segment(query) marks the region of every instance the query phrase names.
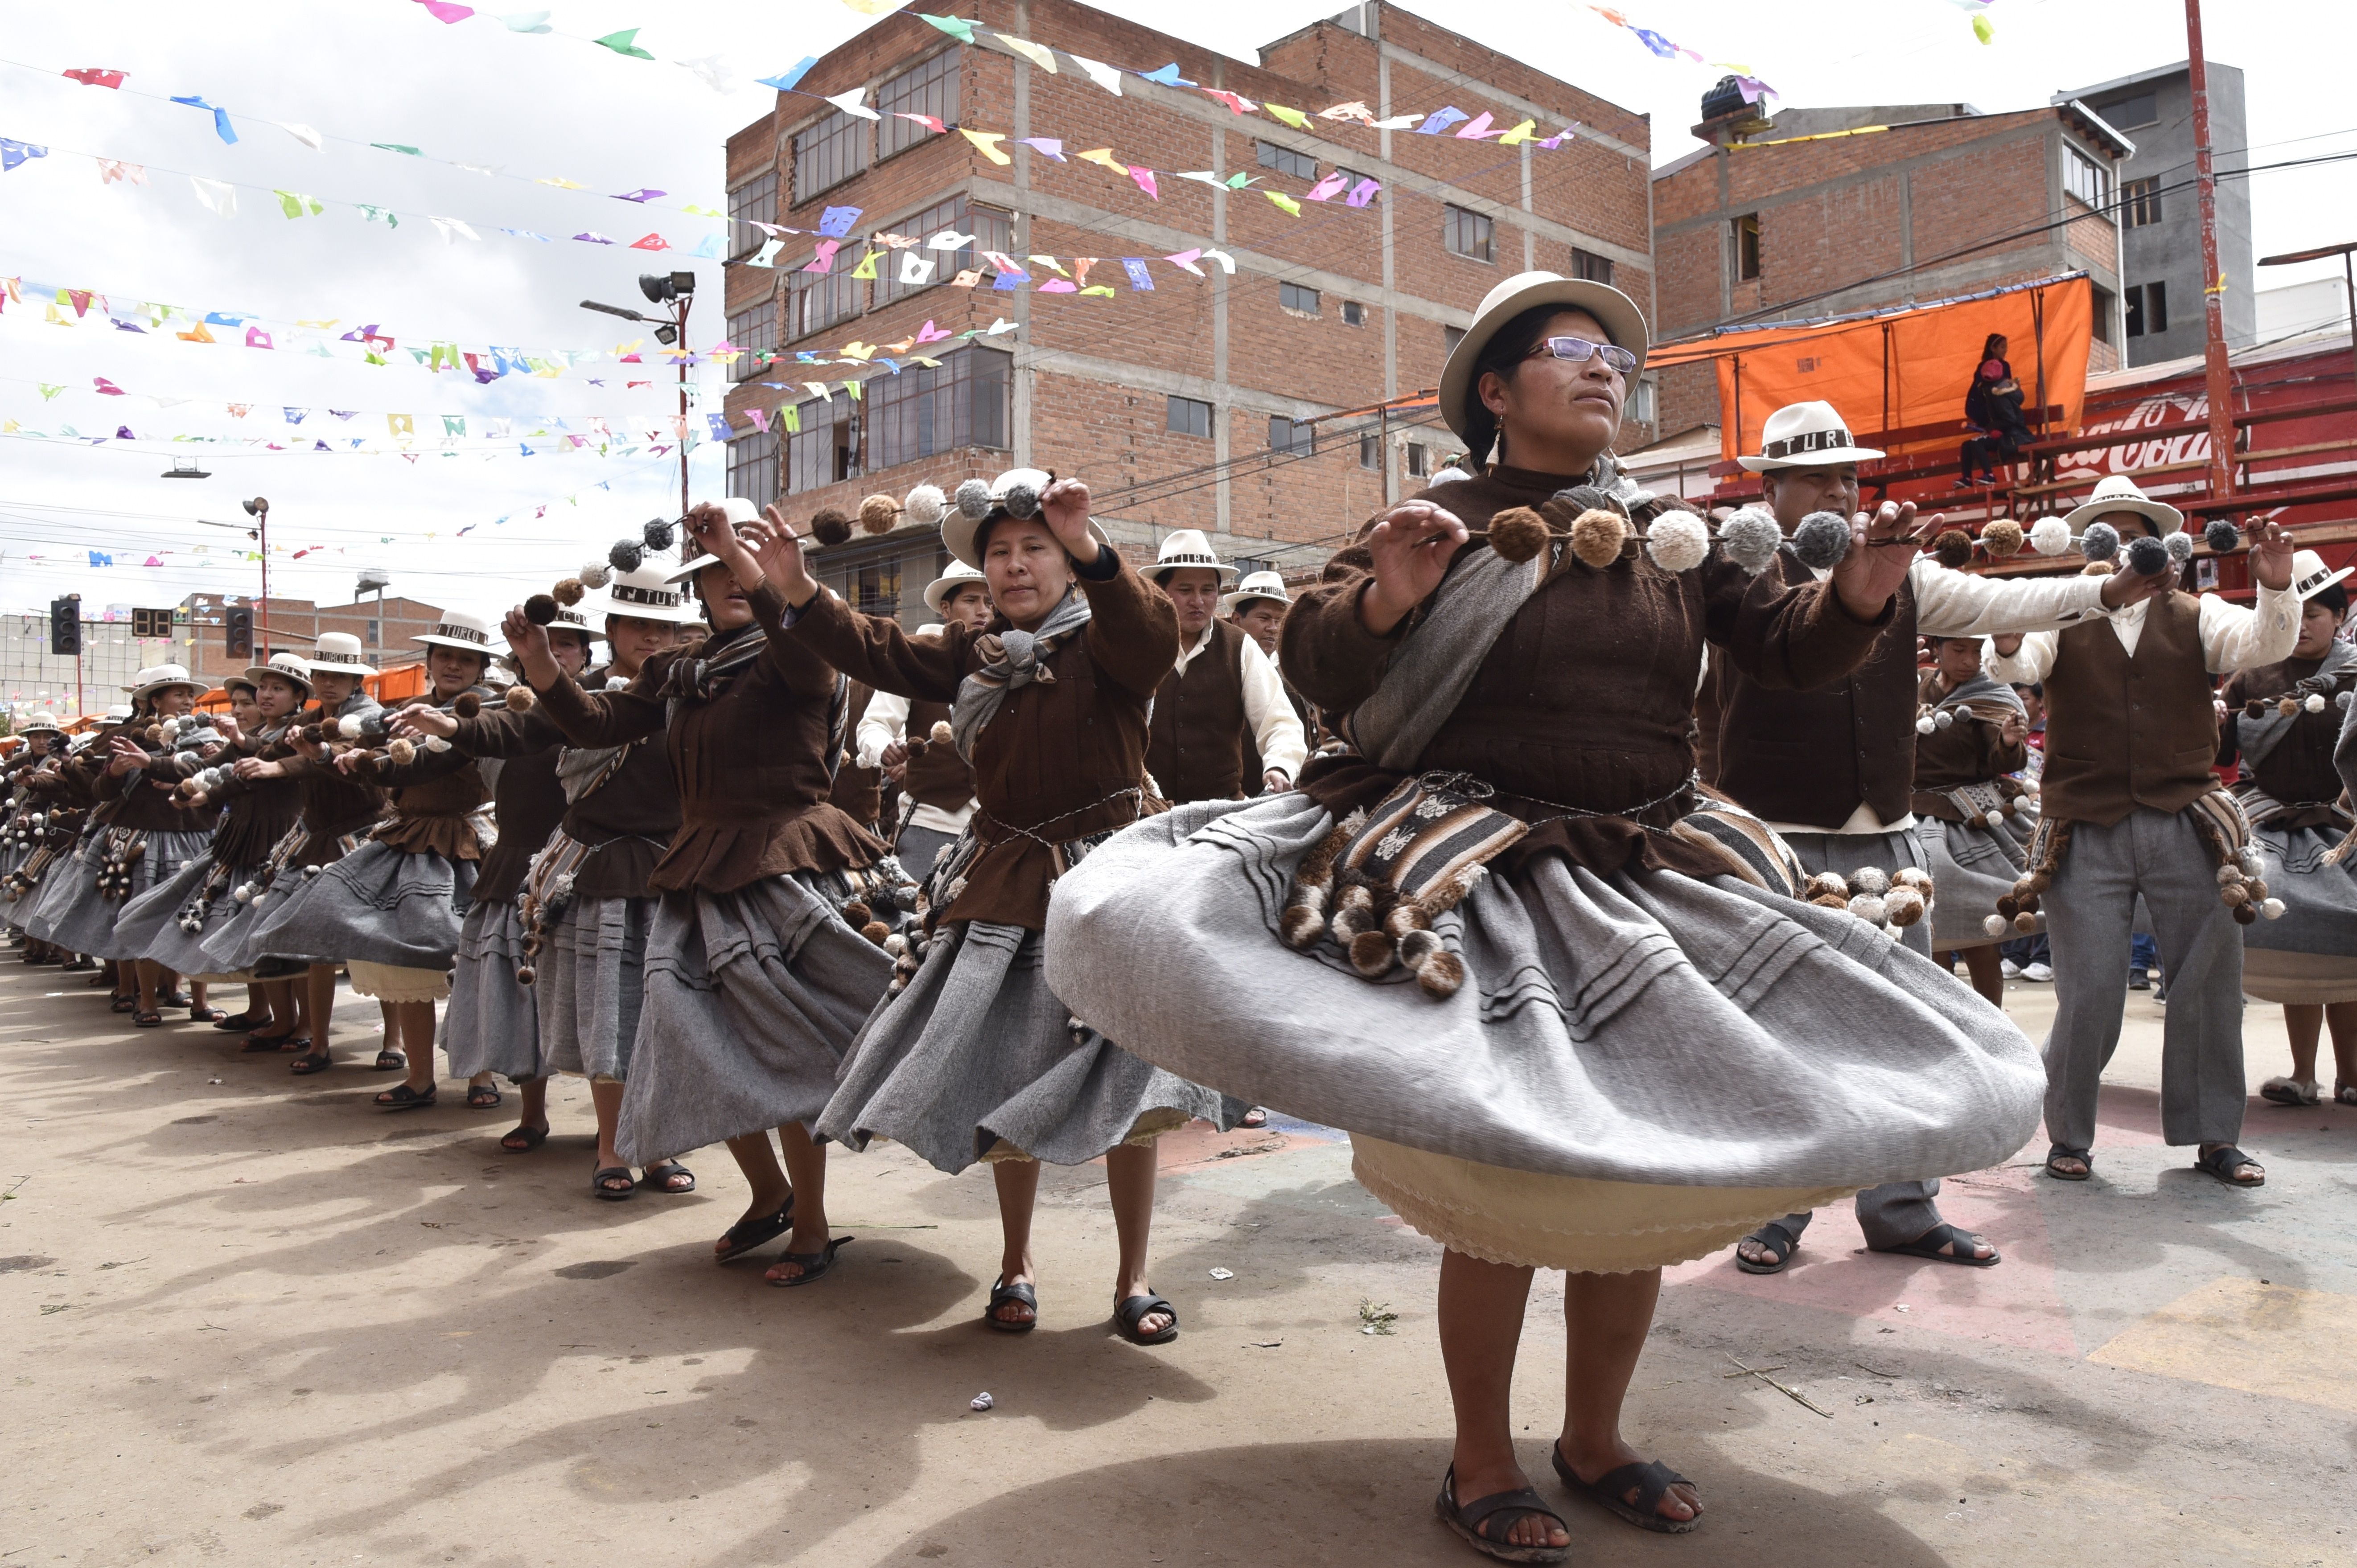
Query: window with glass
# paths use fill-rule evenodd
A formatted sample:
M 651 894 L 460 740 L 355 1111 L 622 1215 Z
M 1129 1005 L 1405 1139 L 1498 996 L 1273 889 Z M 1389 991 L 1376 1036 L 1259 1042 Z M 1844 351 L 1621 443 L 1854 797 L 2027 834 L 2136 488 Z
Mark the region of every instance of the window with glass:
M 1609 285 L 1613 282 L 1614 265 L 1610 259 L 1574 246 L 1571 252 L 1571 274 L 1576 278 Z
M 779 497 L 778 472 L 779 449 L 776 435 L 754 430 L 727 443 L 726 495 L 752 500 L 757 506 L 771 504 Z
M 1288 417 L 1272 415 L 1268 421 L 1268 446 L 1273 451 L 1303 454 L 1314 453 L 1315 447 L 1315 426 Z
M 1362 469 L 1378 470 L 1382 467 L 1382 449 L 1381 439 L 1378 435 L 1368 435 L 1359 437 L 1359 465 Z
M 1466 336 L 1467 328 L 1444 325 L 1442 328 L 1444 357 L 1454 350 Z
M 983 251 L 1013 252 L 1013 215 L 999 209 L 970 204 L 961 196 L 940 202 L 897 222 L 882 225 L 881 229 L 919 242 L 915 250 L 888 252 L 879 262 L 873 299 L 877 307 L 953 279 L 961 270 L 988 266 L 979 259 Z M 902 257 L 913 255 L 934 263 L 930 278 L 925 283 L 904 283 L 899 278 Z M 956 251 L 935 251 L 925 247 L 933 236 L 946 231 L 974 235 L 974 241 Z
M 1761 250 L 1759 215 L 1755 213 L 1741 216 L 1732 220 L 1732 233 L 1735 253 L 1736 275 L 1739 282 L 1756 280 L 1761 275 Z
M 1212 404 L 1208 402 L 1171 395 L 1168 400 L 1167 430 L 1172 433 L 1210 439 L 1211 434 Z
M 883 83 L 877 91 L 875 106 L 882 117 L 877 124 L 877 157 L 879 162 L 933 135 L 928 127 L 897 116 L 905 113 L 923 114 L 952 125 L 959 119 L 961 50 L 953 46 Z
M 765 300 L 744 310 L 730 314 L 726 318 L 726 339 L 743 351 L 729 364 L 730 380 L 740 381 L 749 379 L 765 367 L 759 360 L 759 355 L 776 350 L 778 344 L 776 304 L 771 300 Z
M 856 261 L 850 255 L 838 253 L 832 272 L 822 274 L 795 271 L 789 274 L 790 327 L 786 335 L 788 340 L 798 340 L 862 314 L 866 282 L 852 275 Z M 846 242 L 845 252 L 856 242 Z
M 1280 305 L 1286 309 L 1315 316 L 1320 314 L 1320 295 L 1318 290 L 1287 282 L 1279 282 Z
M 830 399 L 812 399 L 798 405 L 799 429 L 785 435 L 788 493 L 802 493 L 853 478 L 862 472 L 857 459 L 858 403 L 846 396 Z
M 736 188 L 728 193 L 728 254 L 732 256 L 748 256 L 761 248 L 761 242 L 769 237 L 752 226 L 757 223 L 775 223 L 778 220 L 778 171 L 772 168 Z
M 793 136 L 793 202 L 798 205 L 846 180 L 866 167 L 867 120 L 836 111 Z
M 1344 324 L 1352 327 L 1363 327 L 1366 322 L 1366 308 L 1362 303 L 1355 301 L 1344 301 L 1341 306 L 1341 318 Z
M 1457 255 L 1484 263 L 1494 263 L 1494 224 L 1491 217 L 1451 204 L 1444 204 L 1444 240 L 1447 250 Z
M 2121 187 L 2122 217 L 2125 227 L 2142 227 L 2158 223 L 2163 218 L 2163 203 L 2158 177 L 2125 182 Z
M 1420 478 L 1428 477 L 1430 469 L 1428 446 L 1419 442 L 1408 442 L 1405 446 L 1407 473 L 1412 477 Z
M 845 596 L 861 614 L 896 619 L 899 614 L 901 575 L 899 561 L 896 559 L 856 567 L 849 574 L 848 591 Z
M 1006 448 L 1012 356 L 1003 350 L 970 346 L 947 355 L 938 368 L 910 367 L 899 374 L 869 378 L 866 392 L 869 466 L 877 470 L 920 460 L 962 446 Z
M 1256 145 L 1256 159 L 1259 166 L 1313 182 L 1317 177 L 1317 161 L 1314 157 L 1291 148 L 1265 141 L 1258 141 Z
M 1655 384 L 1650 380 L 1639 380 L 1629 384 L 1623 412 L 1624 420 L 1650 424 L 1655 422 Z
M 2092 208 L 2101 209 L 2110 201 L 2111 172 L 2093 156 L 2076 146 L 2066 144 L 2064 149 L 2064 181 L 2066 191 Z
M 2106 124 L 2117 130 L 2126 131 L 2152 125 L 2158 122 L 2157 92 L 2149 91 L 2100 106 L 2097 112 Z

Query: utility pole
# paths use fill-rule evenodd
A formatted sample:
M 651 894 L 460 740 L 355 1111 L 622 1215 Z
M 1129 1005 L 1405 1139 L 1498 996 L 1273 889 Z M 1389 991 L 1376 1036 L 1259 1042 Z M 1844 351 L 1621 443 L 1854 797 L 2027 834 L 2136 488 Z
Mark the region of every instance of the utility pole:
M 686 434 L 689 400 L 688 379 L 688 355 L 683 351 L 675 362 L 678 383 L 678 404 L 682 434 L 678 445 L 680 463 L 681 499 L 680 516 L 683 519 L 690 509 L 688 444 Z M 688 347 L 687 321 L 694 296 L 692 292 L 677 294 L 674 300 L 679 347 L 684 351 Z
M 2228 355 L 2223 325 L 2224 279 L 2220 270 L 2216 233 L 2215 183 L 2200 0 L 2186 0 L 2189 71 L 2194 138 L 2198 206 L 2204 284 L 2205 386 L 2210 430 L 2209 486 L 2212 499 L 2227 498 L 2233 490 L 2234 430 Z

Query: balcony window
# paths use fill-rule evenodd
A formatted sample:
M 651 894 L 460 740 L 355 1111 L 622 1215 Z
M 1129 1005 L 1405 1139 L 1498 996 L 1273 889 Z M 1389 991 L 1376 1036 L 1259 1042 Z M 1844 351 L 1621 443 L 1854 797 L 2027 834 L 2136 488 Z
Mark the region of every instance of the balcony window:
M 797 206 L 857 174 L 866 166 L 866 120 L 837 111 L 793 136 L 793 201 Z
M 898 374 L 869 378 L 866 389 L 869 466 L 878 470 L 922 459 L 959 446 L 1006 447 L 1012 356 L 1003 350 L 970 346 L 946 356 L 939 368 L 911 367 Z
M 897 117 L 903 113 L 922 114 L 952 125 L 959 120 L 961 50 L 953 47 L 883 83 L 877 91 L 875 106 L 882 117 L 877 124 L 877 157 L 879 162 L 929 138 L 934 133 L 916 122 Z

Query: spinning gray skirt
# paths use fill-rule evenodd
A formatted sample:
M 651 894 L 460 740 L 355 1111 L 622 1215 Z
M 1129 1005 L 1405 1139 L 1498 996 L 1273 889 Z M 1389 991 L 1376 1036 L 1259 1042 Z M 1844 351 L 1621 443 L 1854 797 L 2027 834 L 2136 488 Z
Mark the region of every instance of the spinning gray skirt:
M 114 929 L 120 942 L 144 941 L 138 955 L 191 979 L 210 981 L 241 979 L 239 972 L 222 970 L 203 944 L 219 934 L 242 908 L 234 899 L 234 890 L 257 874 L 259 866 L 235 867 L 220 878 L 196 932 L 185 930 L 180 921 L 218 866 L 210 851 L 183 867 L 178 875 L 124 906 Z
M 2313 1004 L 2357 1001 L 2357 854 L 2328 866 L 2323 858 L 2342 838 L 2344 831 L 2338 825 L 2288 829 L 2259 827 L 2253 833 L 2270 895 L 2282 900 L 2286 912 L 2276 920 L 2261 919 L 2242 929 L 2244 947 L 2243 990 L 2249 996 L 2277 1004 Z
M 210 849 L 211 832 L 146 832 L 145 852 L 128 866 L 131 881 L 130 897 L 119 901 L 101 897 L 96 886 L 104 865 L 106 834 L 103 831 L 95 838 L 84 840 L 81 860 L 53 869 L 45 879 L 36 920 L 27 927 L 34 935 L 60 947 L 106 960 L 136 959 L 146 942 L 118 940 L 116 927 L 126 908 L 160 882 L 168 882 Z
M 1993 826 L 1982 822 L 1951 822 L 1919 815 L 1915 828 L 1923 866 L 1933 880 L 1933 900 L 1930 923 L 1932 949 L 1942 951 L 2009 941 L 2024 934 L 2009 926 L 1998 935 L 1990 935 L 1985 922 L 1996 915 L 1996 898 L 2010 893 L 2015 881 L 2027 870 L 2027 851 L 2039 822 L 2034 800 L 2017 802 L 2017 812 Z
M 472 903 L 462 923 L 455 956 L 455 972 L 443 1026 L 443 1042 L 455 1077 L 467 1078 L 492 1070 L 518 1083 L 543 1076 L 536 988 L 518 983 L 517 970 L 523 955 L 524 931 L 518 904 L 513 900 Z
M 643 1003 L 618 1133 L 617 1150 L 626 1163 L 640 1165 L 730 1138 L 794 1122 L 813 1123 L 834 1090 L 837 1069 L 853 1037 L 890 982 L 891 958 L 841 919 L 839 878 L 798 873 L 766 879 L 723 895 L 694 889 L 663 896 L 648 938 L 643 970 Z
M 1599 875 L 1551 854 L 1480 879 L 1433 927 L 1467 972 L 1460 990 L 1436 999 L 1401 971 L 1362 980 L 1332 940 L 1296 951 L 1276 935 L 1295 869 L 1332 827 L 1332 816 L 1304 794 L 1190 804 L 1125 828 L 1060 879 L 1049 908 L 1046 977 L 1060 996 L 1139 1057 L 1243 1099 L 1351 1132 L 1359 1179 L 1415 1227 L 1455 1249 L 1496 1262 L 1609 1272 L 1657 1267 L 1727 1246 L 1760 1222 L 1860 1187 L 1986 1167 L 2018 1151 L 2037 1127 L 2046 1078 L 2036 1050 L 1996 1007 L 1857 917 L 1770 893 L 1729 875 L 1705 882 L 1670 872 Z
M 63 946 L 53 934 L 61 923 L 77 913 L 85 898 L 95 899 L 95 881 L 100 868 L 90 865 L 86 879 L 82 852 L 103 836 L 103 829 L 85 829 L 72 847 L 54 859 L 36 889 L 18 904 L 22 927 L 34 939 Z
M 599 1079 L 627 1079 L 643 1006 L 645 960 L 649 935 L 661 904 L 656 898 L 576 898 L 565 906 L 548 931 L 538 961 L 536 983 L 543 1070 Z
M 1032 1157 L 1064 1165 L 1087 1163 L 1124 1142 L 1153 1136 L 1200 1116 L 1231 1128 L 1247 1108 L 1138 1058 L 1078 1021 L 1044 978 L 1042 933 L 1010 925 L 961 921 L 942 927 L 909 986 L 877 1010 L 855 1042 L 839 1087 L 819 1121 L 821 1133 L 862 1150 L 877 1135 L 900 1142 L 943 1172 L 957 1173 L 978 1159 Z
M 274 889 L 268 908 L 246 936 L 234 968 L 244 969 L 264 957 L 315 963 L 359 961 L 392 967 L 438 971 L 448 968 L 459 944 L 461 929 L 479 869 L 475 860 L 451 860 L 431 851 L 408 852 L 372 840 L 296 884 L 281 901 Z

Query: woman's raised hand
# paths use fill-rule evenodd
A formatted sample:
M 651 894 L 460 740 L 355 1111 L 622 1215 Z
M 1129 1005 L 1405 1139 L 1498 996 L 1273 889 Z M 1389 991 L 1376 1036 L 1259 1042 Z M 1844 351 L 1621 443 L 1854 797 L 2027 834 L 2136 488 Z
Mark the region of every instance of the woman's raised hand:
M 776 504 L 765 507 L 762 519 L 745 526 L 741 537 L 751 564 L 760 577 L 775 585 L 790 605 L 799 607 L 814 596 L 819 585 L 808 570 L 800 534 Z M 755 585 L 739 574 L 739 585 L 749 589 Z
M 1068 478 L 1055 480 L 1040 495 L 1040 516 L 1055 537 L 1076 563 L 1086 567 L 1095 563 L 1101 548 L 1090 525 L 1091 495 L 1087 485 L 1080 479 Z
M 1469 540 L 1467 526 L 1450 511 L 1428 501 L 1412 500 L 1393 508 L 1363 540 L 1373 561 L 1374 583 L 1361 598 L 1360 613 L 1362 625 L 1375 636 L 1386 635 L 1439 585 L 1454 555 Z

